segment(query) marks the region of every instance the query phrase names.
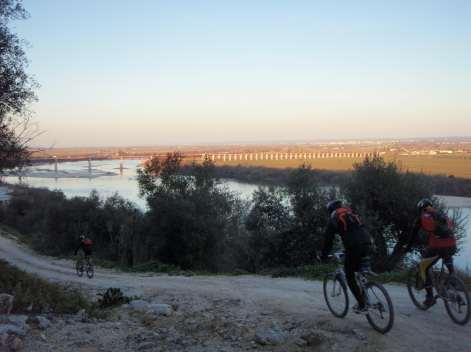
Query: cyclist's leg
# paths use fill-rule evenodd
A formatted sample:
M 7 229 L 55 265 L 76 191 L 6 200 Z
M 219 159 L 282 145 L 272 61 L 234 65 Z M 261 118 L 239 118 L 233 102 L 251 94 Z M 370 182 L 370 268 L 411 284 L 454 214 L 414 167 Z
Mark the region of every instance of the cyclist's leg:
M 372 272 L 371 268 L 372 262 L 372 249 L 371 244 L 367 243 L 362 246 L 360 253 L 361 253 L 361 258 L 359 267 L 359 271 L 363 273 L 368 273 Z
M 77 254 L 77 263 L 78 267 L 83 268 L 84 262 L 84 255 L 83 251 L 80 250 Z
M 448 270 L 450 274 L 454 274 L 454 262 L 453 257 L 456 252 L 456 247 L 450 247 L 452 248 L 447 248 L 442 251 L 442 258 L 444 263 Z
M 357 250 L 351 249 L 347 249 L 345 252 L 345 256 L 344 269 L 346 276 L 347 282 L 350 289 L 358 303 L 359 309 L 364 309 L 366 305 L 365 302 L 363 293 L 357 282 L 355 275 L 355 272 L 359 270 L 362 257 L 360 252 L 359 254 Z
M 434 299 L 433 290 L 433 285 L 432 280 L 431 269 L 436 262 L 440 259 L 440 256 L 435 249 L 428 248 L 424 251 L 420 265 L 419 263 L 420 273 L 425 286 L 426 294 L 426 299 L 424 304 L 428 305 L 433 304 Z
M 86 252 L 88 253 L 85 253 L 86 264 L 89 266 L 93 265 L 92 264 L 91 257 L 91 252 Z

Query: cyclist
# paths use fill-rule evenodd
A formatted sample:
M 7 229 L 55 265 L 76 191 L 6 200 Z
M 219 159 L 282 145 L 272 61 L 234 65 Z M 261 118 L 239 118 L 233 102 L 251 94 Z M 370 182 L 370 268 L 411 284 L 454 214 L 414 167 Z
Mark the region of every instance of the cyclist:
M 429 199 L 422 199 L 417 204 L 417 208 L 419 215 L 415 221 L 410 242 L 408 246 L 410 248 L 413 243 L 425 243 L 425 248 L 422 254 L 422 259 L 419 264 L 421 279 L 426 291 L 426 300 L 422 303 L 426 306 L 433 306 L 436 302 L 433 292 L 432 281 L 430 269 L 439 259 L 443 260 L 450 274 L 454 274 L 453 256 L 456 252 L 456 239 L 453 229 L 453 224 L 446 214 L 433 207 L 433 202 Z
M 82 235 L 78 238 L 80 239 L 80 243 L 76 249 L 75 250 L 75 255 L 77 255 L 79 250 L 82 250 L 85 259 L 89 264 L 92 253 L 92 251 L 93 241 L 83 235 Z
M 344 206 L 340 200 L 332 200 L 327 205 L 327 210 L 330 215 L 325 235 L 325 241 L 321 256 L 321 261 L 326 261 L 329 253 L 332 249 L 335 235 L 339 234 L 342 240 L 345 250 L 345 255 L 344 268 L 348 285 L 358 303 L 353 309 L 358 314 L 367 312 L 367 308 L 363 293 L 358 284 L 355 277 L 355 272 L 364 271 L 369 271 L 370 257 L 372 249 L 372 241 L 360 218 L 351 208 Z

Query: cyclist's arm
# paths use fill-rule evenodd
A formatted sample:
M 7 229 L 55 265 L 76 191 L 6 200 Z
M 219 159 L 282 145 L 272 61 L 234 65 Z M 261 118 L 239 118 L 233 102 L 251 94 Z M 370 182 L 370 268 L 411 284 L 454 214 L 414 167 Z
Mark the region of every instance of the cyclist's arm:
M 336 226 L 330 220 L 326 230 L 324 240 L 324 244 L 321 256 L 322 261 L 323 260 L 327 259 L 328 255 L 331 251 L 333 246 L 334 238 L 337 231 L 336 230 Z

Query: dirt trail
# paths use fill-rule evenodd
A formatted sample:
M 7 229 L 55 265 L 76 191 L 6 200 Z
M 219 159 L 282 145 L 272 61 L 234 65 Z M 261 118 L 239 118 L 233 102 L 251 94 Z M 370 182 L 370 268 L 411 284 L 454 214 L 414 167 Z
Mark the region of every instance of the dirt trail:
M 292 318 L 311 324 L 317 322 L 333 327 L 340 332 L 356 330 L 368 337 L 369 345 L 365 350 L 392 351 L 426 351 L 471 352 L 471 323 L 464 327 L 453 324 L 441 303 L 426 312 L 418 311 L 410 301 L 405 287 L 398 285 L 388 285 L 387 288 L 393 300 L 396 318 L 392 332 L 384 336 L 372 331 L 365 318 L 350 313 L 344 320 L 335 319 L 326 308 L 320 282 L 293 278 L 271 278 L 251 275 L 234 277 L 226 276 L 205 276 L 189 277 L 143 274 L 136 274 L 117 272 L 112 270 L 98 269 L 95 278 L 91 280 L 77 277 L 73 269 L 73 262 L 40 256 L 9 238 L 0 235 L 0 257 L 28 272 L 34 273 L 48 280 L 65 283 L 79 284 L 82 288 L 93 291 L 110 287 L 119 287 L 129 294 L 136 294 L 148 297 L 162 295 L 168 297 L 184 297 L 197 305 L 199 299 L 218 299 L 233 300 L 240 302 L 237 309 L 246 310 L 247 314 L 259 314 L 276 320 Z

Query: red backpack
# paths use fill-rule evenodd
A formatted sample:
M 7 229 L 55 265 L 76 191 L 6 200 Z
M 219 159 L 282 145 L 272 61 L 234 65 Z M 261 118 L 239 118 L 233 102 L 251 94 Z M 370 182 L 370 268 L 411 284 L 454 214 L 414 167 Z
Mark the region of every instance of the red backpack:
M 429 245 L 432 247 L 451 247 L 456 245 L 456 239 L 454 233 L 454 227 L 452 222 L 449 217 L 444 214 L 440 212 L 434 211 L 425 211 L 421 216 L 421 225 L 422 229 L 428 233 L 429 237 Z
M 93 244 L 93 241 L 92 240 L 87 238 L 88 239 L 83 240 L 83 242 L 82 242 L 85 247 L 87 248 L 91 248 Z
M 352 209 L 345 207 L 344 207 L 336 209 L 336 214 L 339 220 L 342 225 L 344 231 L 346 232 L 350 230 L 355 229 L 361 226 L 362 222 L 359 216 L 352 211 Z

